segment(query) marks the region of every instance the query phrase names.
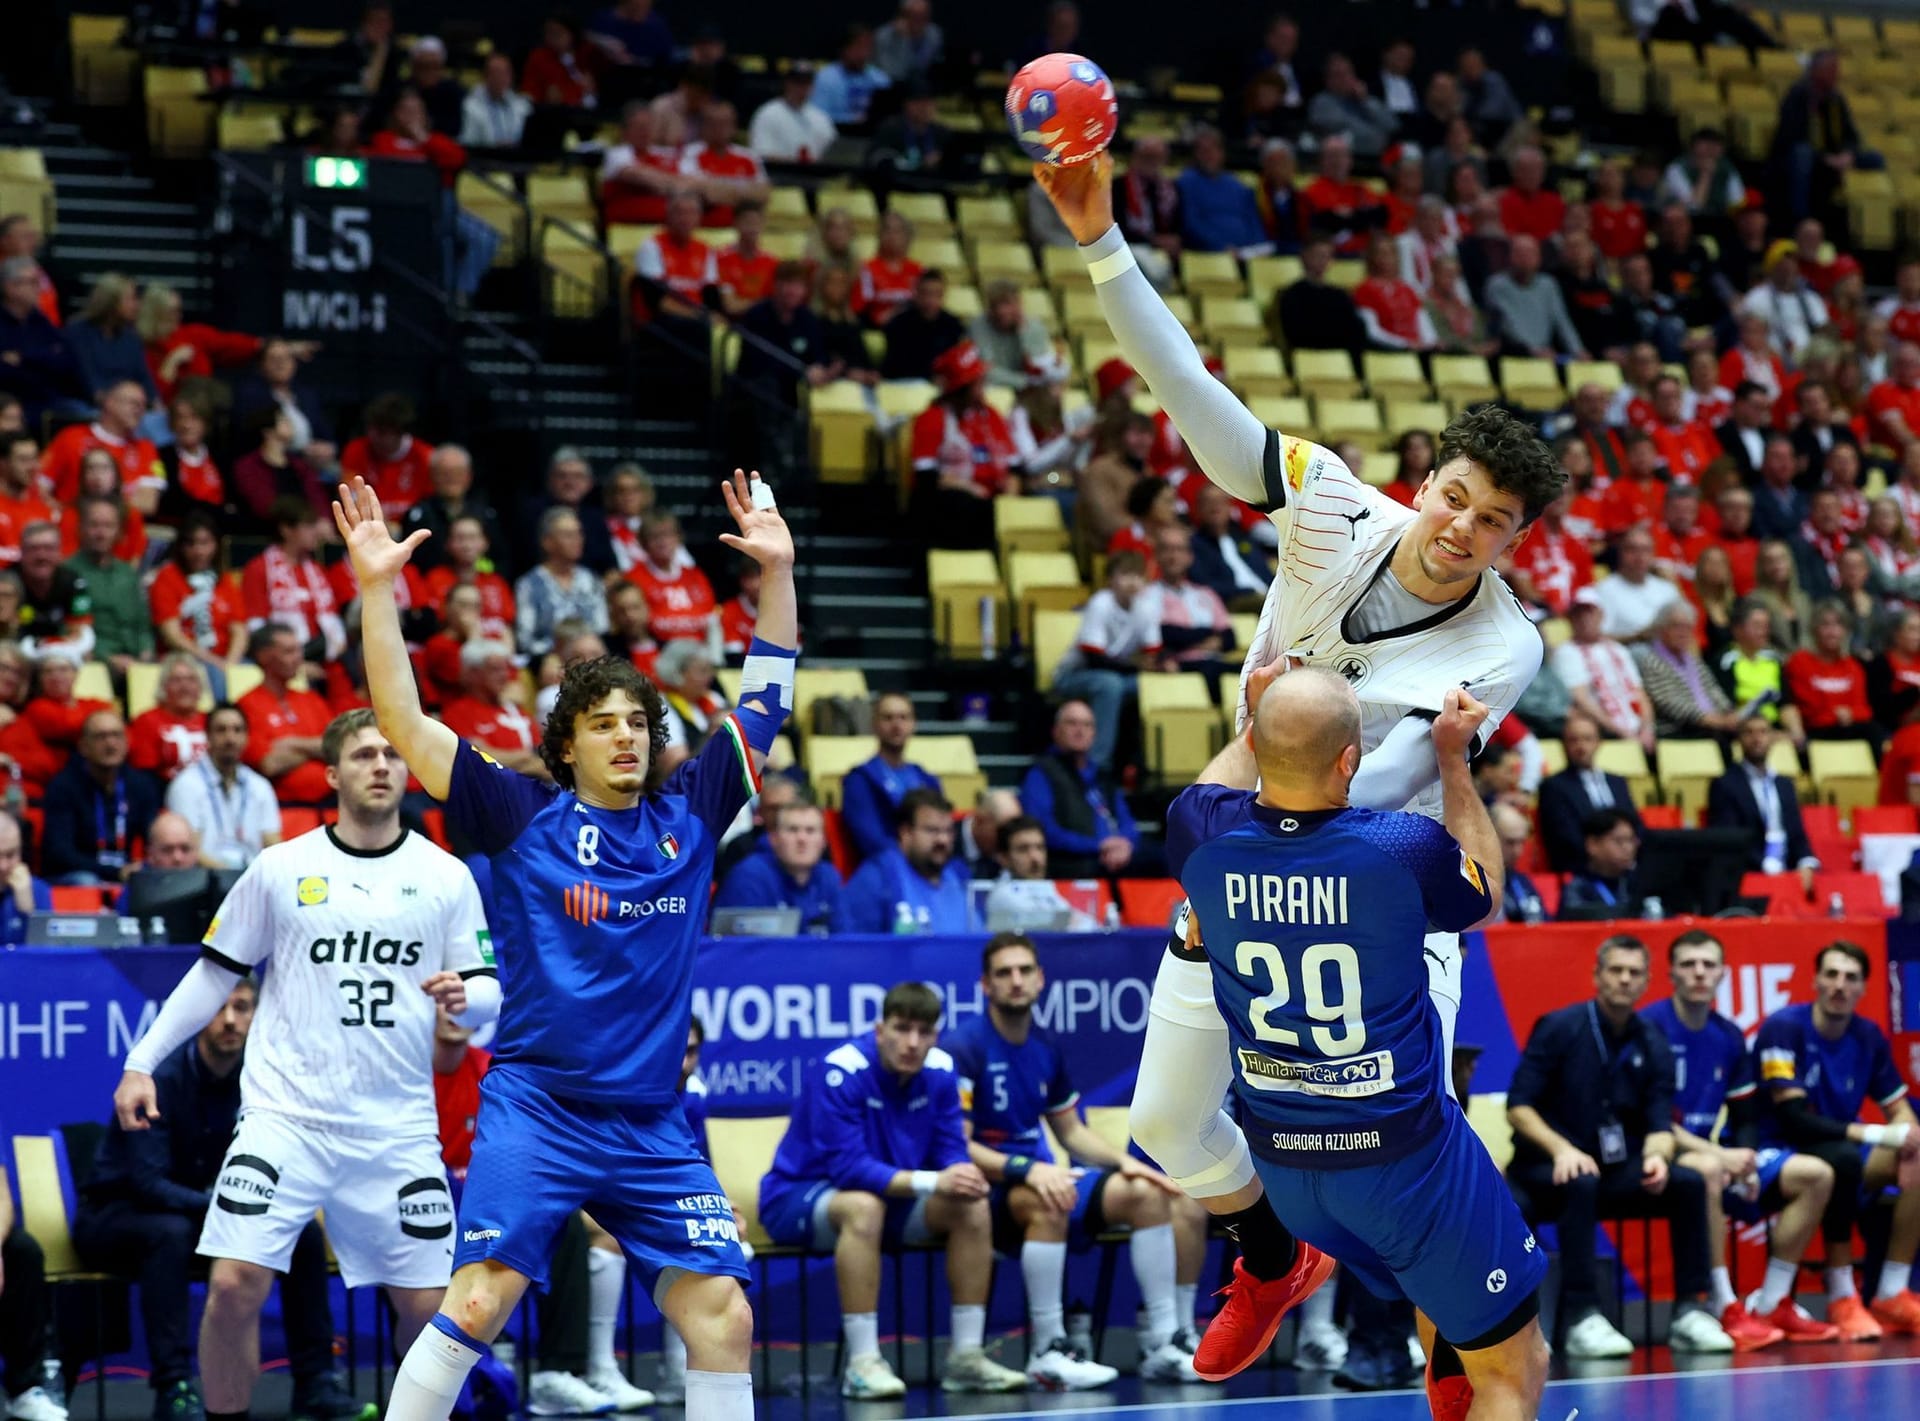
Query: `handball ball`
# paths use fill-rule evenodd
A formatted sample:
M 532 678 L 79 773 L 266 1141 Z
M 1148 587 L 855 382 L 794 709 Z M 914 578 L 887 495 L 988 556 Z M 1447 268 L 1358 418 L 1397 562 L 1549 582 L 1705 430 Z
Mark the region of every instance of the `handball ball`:
M 1108 148 L 1117 129 L 1117 103 L 1112 83 L 1098 65 L 1076 54 L 1052 53 L 1029 62 L 1013 78 L 1004 105 L 1010 131 L 1021 148 L 1034 161 L 1055 165 L 1070 165 L 1089 161 Z

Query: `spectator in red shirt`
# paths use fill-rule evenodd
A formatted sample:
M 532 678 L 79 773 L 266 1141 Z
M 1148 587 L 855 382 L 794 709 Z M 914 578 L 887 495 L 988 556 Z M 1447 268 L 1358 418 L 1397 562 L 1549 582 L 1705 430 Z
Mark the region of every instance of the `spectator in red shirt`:
M 134 718 L 128 728 L 128 764 L 157 776 L 165 783 L 207 750 L 207 712 L 201 708 L 203 700 L 211 699 L 199 659 L 183 653 L 173 653 L 161 665 L 155 705 Z
M 853 309 L 874 328 L 883 327 L 912 302 L 916 284 L 924 267 L 909 255 L 914 236 L 912 223 L 901 214 L 888 212 L 881 221 L 878 252 L 861 266 L 853 297 Z
M 439 718 L 461 738 L 486 751 L 506 767 L 541 780 L 551 778 L 539 753 L 540 730 L 522 707 L 509 695 L 509 688 L 516 687 L 518 675 L 510 643 L 482 638 L 467 641 L 460 652 L 463 694 L 445 705 Z
M 675 192 L 691 191 L 692 181 L 680 174 L 678 151 L 654 142 L 652 115 L 645 101 L 636 99 L 622 109 L 621 130 L 623 141 L 606 149 L 599 173 L 602 210 L 607 224 L 651 224 L 665 221 L 667 200 Z
M 1896 269 L 1896 292 L 1878 305 L 1874 312 L 1887 322 L 1890 335 L 1897 341 L 1920 344 L 1920 255 L 1910 255 L 1901 260 Z
M 1838 529 L 1850 541 L 1864 530 L 1869 509 L 1867 501 L 1859 486 L 1862 470 L 1861 456 L 1858 447 L 1851 443 L 1837 443 L 1828 451 L 1823 468 L 1822 487 L 1836 496 Z
M 1884 733 L 1872 718 L 1864 666 L 1848 652 L 1853 619 L 1841 604 L 1823 601 L 1812 615 L 1812 645 L 1789 656 L 1784 670 L 1788 699 L 1798 708 L 1809 739 L 1869 739 L 1877 747 Z
M 1395 237 L 1411 229 L 1418 207 L 1424 196 L 1422 159 L 1416 151 L 1402 157 L 1391 166 L 1389 188 L 1384 200 L 1388 211 L 1387 232 Z
M 1569 615 L 1574 593 L 1592 583 L 1593 560 L 1584 539 L 1574 534 L 1565 521 L 1571 499 L 1564 493 L 1547 505 L 1528 535 L 1512 552 L 1511 568 L 1505 573 L 1518 595 L 1528 603 L 1560 618 Z
M 146 348 L 148 365 L 163 403 L 170 403 L 182 380 L 211 378 L 216 368 L 245 364 L 257 356 L 263 344 L 259 337 L 198 324 L 183 324 L 180 295 L 170 287 L 155 282 L 145 288 L 135 325 Z M 315 342 L 300 342 L 294 346 L 299 359 L 307 359 L 318 349 Z
M 687 146 L 681 154 L 680 172 L 689 179 L 706 204 L 702 224 L 711 227 L 731 225 L 737 204 L 746 201 L 765 201 L 771 190 L 763 163 L 750 149 L 732 143 L 737 130 L 737 114 L 732 104 L 722 101 L 707 102 L 700 116 L 700 141 Z
M 442 1158 L 451 1178 L 464 1182 L 477 1129 L 481 1082 L 490 1064 L 490 1053 L 471 1044 L 472 1029 L 460 1025 L 443 1009 L 436 1009 L 433 1066 L 439 1140 L 442 1146 Z
M 1388 212 L 1380 196 L 1365 184 L 1352 179 L 1352 146 L 1343 134 L 1333 134 L 1323 141 L 1319 157 L 1319 176 L 1301 192 L 1300 202 L 1307 229 L 1328 235 L 1340 256 L 1358 256 L 1364 251 L 1371 231 L 1385 227 Z
M 32 435 L 24 433 L 0 434 L 0 566 L 10 566 L 20 559 L 20 535 L 30 523 L 56 521 L 54 511 L 39 491 L 39 445 Z
M 711 249 L 695 235 L 702 210 L 700 197 L 690 192 L 677 192 L 667 201 L 665 229 L 646 238 L 636 250 L 634 261 L 636 277 L 633 294 L 637 315 L 643 318 L 664 316 L 699 322 L 704 314 L 704 291 L 718 282 L 717 262 Z
M 21 712 L 27 703 L 32 680 L 32 665 L 17 642 L 0 639 L 0 719 L 0 776 L 19 782 L 29 800 L 39 801 L 47 783 L 62 766 L 67 755 L 46 745 L 31 722 Z
M 937 357 L 932 368 L 942 394 L 919 415 L 912 426 L 910 452 L 917 483 L 932 485 L 932 542 L 943 548 L 991 548 L 994 537 L 992 500 L 1007 489 L 1017 457 L 1011 434 L 1003 418 L 985 400 L 988 366 L 972 341 L 963 340 Z
M 681 524 L 673 514 L 658 515 L 647 524 L 642 539 L 644 556 L 625 576 L 645 594 L 653 633 L 663 642 L 685 639 L 712 641 L 718 637 L 717 600 L 707 575 L 687 558 Z
M 125 500 L 117 471 L 107 450 L 94 449 L 82 458 L 80 485 L 74 501 L 63 508 L 59 517 L 63 558 L 72 558 L 81 546 L 81 509 L 87 498 L 104 499 L 119 507 L 121 530 L 112 551 L 113 558 L 138 566 L 144 558 L 148 544 L 145 522 L 140 512 Z
M 1625 166 L 1616 160 L 1604 163 L 1597 169 L 1589 199 L 1594 241 L 1608 261 L 1617 262 L 1632 254 L 1645 252 L 1648 230 L 1644 209 L 1625 198 Z
M 418 500 L 428 495 L 432 490 L 431 461 L 434 447 L 410 433 L 416 418 L 413 404 L 405 395 L 389 392 L 369 401 L 362 415 L 366 433 L 348 443 L 341 456 L 342 479 L 362 476 L 380 499 L 383 516 L 398 520 Z
M 1726 453 L 1712 429 L 1697 420 L 1687 420 L 1684 415 L 1684 391 L 1677 378 L 1664 373 L 1654 382 L 1652 402 L 1653 422 L 1649 431 L 1660 460 L 1676 483 L 1697 483 L 1709 465 Z
M 615 653 L 627 655 L 641 672 L 651 678 L 662 646 L 652 635 L 649 606 L 643 591 L 630 581 L 612 585 L 607 594 L 609 629 L 605 644 Z
M 1407 430 L 1396 440 L 1395 451 L 1398 461 L 1395 478 L 1381 489 L 1387 496 L 1408 507 L 1412 507 L 1415 496 L 1434 468 L 1436 453 L 1432 436 L 1424 430 Z
M 571 108 L 592 108 L 597 98 L 598 50 L 584 39 L 572 18 L 555 13 L 543 20 L 542 45 L 529 54 L 522 75 L 521 90 L 537 104 Z
M 19 713 L 33 725 L 40 740 L 63 758 L 77 745 L 87 719 L 96 712 L 116 710 L 110 702 L 76 696 L 75 691 L 81 659 L 77 652 L 68 647 L 50 646 L 41 651 L 36 664 L 36 691 Z
M 1399 253 L 1393 238 L 1377 233 L 1367 245 L 1366 276 L 1352 294 L 1371 345 L 1379 349 L 1425 352 L 1433 349 L 1436 342 L 1434 326 L 1424 307 L 1419 292 L 1399 275 Z
M 1499 195 L 1502 226 L 1509 237 L 1525 235 L 1544 243 L 1555 237 L 1560 231 L 1565 213 L 1565 203 L 1558 193 L 1544 187 L 1547 168 L 1544 154 L 1537 147 L 1527 146 L 1515 151 L 1510 160 L 1511 183 Z
M 1652 529 L 1656 573 L 1683 586 L 1692 579 L 1696 563 L 1703 552 L 1714 545 L 1712 535 L 1699 526 L 1701 500 L 1699 486 L 1689 483 L 1674 483 L 1667 488 L 1660 520 Z
M 202 664 L 214 686 L 215 700 L 225 699 L 225 668 L 238 663 L 246 645 L 246 620 L 238 589 L 217 567 L 220 543 L 216 522 L 208 512 L 189 513 L 148 587 L 149 610 L 161 648 L 193 657 Z
M 1890 378 L 1872 388 L 1867 405 L 1872 440 L 1901 451 L 1920 438 L 1920 343 L 1902 342 L 1895 348 L 1891 362 Z
M 1132 552 L 1142 557 L 1149 581 L 1157 581 L 1161 574 L 1156 555 L 1156 542 L 1159 532 L 1182 525 L 1176 490 L 1164 477 L 1151 476 L 1139 480 L 1128 490 L 1125 507 L 1131 521 L 1111 536 L 1104 551 L 1109 558 L 1121 552 Z
M 1613 480 L 1603 497 L 1602 518 L 1604 530 L 1614 537 L 1632 527 L 1650 527 L 1659 518 L 1666 494 L 1666 486 L 1658 476 L 1658 454 L 1650 437 L 1641 431 L 1629 429 L 1621 437 L 1626 456 L 1623 477 Z
M 451 188 L 459 171 L 466 163 L 466 151 L 454 140 L 433 131 L 425 103 L 416 89 L 401 90 L 389 112 L 387 127 L 374 134 L 367 144 L 366 151 L 369 157 L 409 161 L 426 161 L 438 169 L 444 187 Z
M 311 663 L 336 661 L 346 650 L 346 632 L 337 610 L 331 582 L 314 555 L 321 541 L 320 523 L 303 501 L 285 497 L 274 504 L 274 520 L 279 538 L 243 568 L 241 589 L 242 603 L 252 631 L 267 623 L 286 627 L 296 638 Z
M 752 638 L 758 615 L 758 603 L 761 586 L 761 569 L 758 563 L 748 559 L 742 562 L 737 574 L 737 594 L 720 608 L 722 649 L 729 656 L 743 655 Z
M 193 511 L 225 512 L 228 503 L 226 482 L 207 445 L 210 411 L 199 395 L 178 395 L 169 406 L 169 424 L 174 442 L 160 451 L 167 482 L 159 504 L 161 516 L 171 522 Z
M 42 478 L 56 503 L 69 503 L 78 495 L 80 464 L 86 454 L 100 448 L 112 456 L 129 499 L 145 513 L 154 512 L 164 485 L 164 474 L 155 445 L 138 433 L 148 408 L 144 389 L 131 379 L 112 384 L 100 399 L 98 419 L 92 423 L 70 425 L 51 438 L 42 457 Z
M 716 272 L 722 301 L 729 315 L 738 316 L 771 293 L 774 273 L 780 260 L 761 246 L 766 223 L 765 203 L 758 199 L 745 199 L 735 205 L 733 218 L 736 240 L 733 245 L 721 251 L 716 258 Z
M 1688 417 L 1716 428 L 1730 415 L 1733 403 L 1732 391 L 1720 384 L 1718 361 L 1712 349 L 1703 347 L 1693 351 L 1687 358 L 1688 387 L 1685 398 L 1685 408 Z
M 333 715 L 321 696 L 291 684 L 302 672 L 302 644 L 293 631 L 272 622 L 256 627 L 249 638 L 248 653 L 263 673 L 263 683 L 238 701 L 250 727 L 245 763 L 271 781 L 281 804 L 318 805 L 331 801 L 333 794 L 321 756 L 321 738 Z
M 1785 368 L 1772 344 L 1767 319 L 1762 315 L 1743 311 L 1737 318 L 1738 342 L 1721 357 L 1718 374 L 1718 385 L 1729 390 L 1737 390 L 1741 382 L 1752 382 L 1765 391 L 1770 406 L 1782 397 L 1788 387 Z

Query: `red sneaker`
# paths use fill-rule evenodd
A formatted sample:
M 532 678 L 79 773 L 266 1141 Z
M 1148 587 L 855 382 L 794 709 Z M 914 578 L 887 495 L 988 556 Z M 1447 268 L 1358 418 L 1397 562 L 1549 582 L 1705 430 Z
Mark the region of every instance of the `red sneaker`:
M 1881 1325 L 1856 1296 L 1850 1296 L 1830 1300 L 1828 1304 L 1828 1321 L 1838 1327 L 1841 1342 L 1868 1342 L 1880 1340 L 1884 1335 Z
M 1791 1344 L 1837 1342 L 1841 1336 L 1840 1328 L 1831 1322 L 1821 1322 L 1814 1319 L 1790 1297 L 1785 1299 L 1770 1312 L 1759 1317 L 1758 1321 L 1779 1330 Z
M 1787 1335 L 1781 1327 L 1771 1324 L 1771 1319 L 1756 1319 L 1739 1300 L 1726 1305 L 1719 1318 L 1720 1326 L 1733 1340 L 1736 1352 L 1756 1351 L 1782 1341 Z
M 1303 1240 L 1299 1242 L 1294 1266 L 1279 1279 L 1264 1283 L 1247 1272 L 1241 1259 L 1235 1258 L 1233 1282 L 1219 1293 L 1227 1301 L 1211 1321 L 1193 1357 L 1194 1369 L 1203 1380 L 1221 1382 L 1247 1368 L 1269 1348 L 1286 1313 L 1316 1291 L 1332 1273 L 1337 1262 Z
M 1876 1299 L 1870 1306 L 1871 1315 L 1887 1333 L 1920 1334 L 1920 1297 L 1910 1290 L 1904 1290 L 1892 1297 Z
M 1474 1394 L 1470 1382 L 1463 1376 L 1435 1377 L 1431 1363 L 1426 1368 L 1426 1390 L 1433 1421 L 1465 1421 L 1473 1402 Z

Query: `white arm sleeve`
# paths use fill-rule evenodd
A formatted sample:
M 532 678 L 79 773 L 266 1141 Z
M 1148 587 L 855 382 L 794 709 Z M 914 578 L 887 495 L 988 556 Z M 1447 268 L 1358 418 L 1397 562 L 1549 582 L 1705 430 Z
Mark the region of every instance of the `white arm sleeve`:
M 1192 340 L 1139 269 L 1118 225 L 1079 250 L 1093 275 L 1100 307 L 1124 356 L 1169 415 L 1210 481 L 1245 502 L 1264 509 L 1272 502 L 1264 470 L 1270 434 L 1229 389 L 1208 372 Z
M 501 988 L 497 976 L 489 972 L 464 975 L 468 1006 L 456 1019 L 464 1027 L 475 1028 L 495 1020 L 499 1015 L 502 999 Z
M 1374 749 L 1365 753 L 1350 786 L 1350 800 L 1355 806 L 1394 812 L 1403 809 L 1415 796 L 1438 780 L 1438 759 L 1431 740 L 1431 720 L 1412 713 L 1400 721 Z
M 150 1028 L 129 1052 L 124 1069 L 151 1075 L 160 1063 L 211 1022 L 223 1007 L 238 978 L 234 970 L 204 956 L 197 960 L 166 1000 Z

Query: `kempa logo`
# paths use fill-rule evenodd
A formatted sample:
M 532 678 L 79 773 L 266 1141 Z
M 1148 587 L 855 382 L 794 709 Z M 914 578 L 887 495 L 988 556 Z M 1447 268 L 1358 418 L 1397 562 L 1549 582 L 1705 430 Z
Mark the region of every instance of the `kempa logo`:
M 497 1239 L 503 1236 L 503 1231 L 499 1229 L 484 1229 L 478 1230 L 470 1229 L 463 1232 L 463 1242 L 472 1243 Z
M 563 895 L 564 910 L 569 917 L 576 921 L 589 926 L 606 917 L 610 908 L 610 898 L 606 892 L 590 882 L 582 882 L 566 889 Z
M 1487 1290 L 1491 1293 L 1497 1294 L 1505 1290 L 1508 1280 L 1507 1275 L 1503 1269 L 1495 1269 L 1488 1276 L 1486 1282 Z

